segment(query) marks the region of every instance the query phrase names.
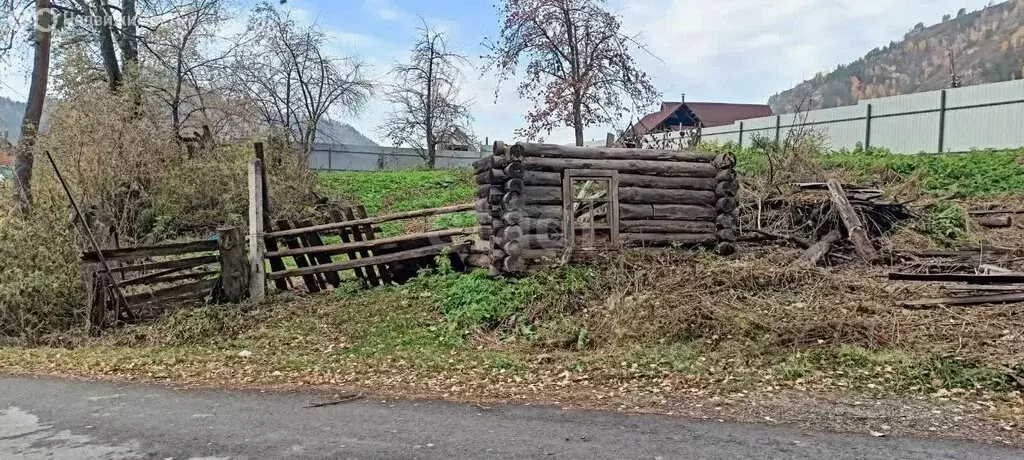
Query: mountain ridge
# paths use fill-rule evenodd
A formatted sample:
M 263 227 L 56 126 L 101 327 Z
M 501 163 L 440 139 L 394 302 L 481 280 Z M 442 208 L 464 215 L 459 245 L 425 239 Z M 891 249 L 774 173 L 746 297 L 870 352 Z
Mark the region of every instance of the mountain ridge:
M 942 22 L 929 26 L 919 23 L 900 40 L 872 50 L 863 57 L 849 63 L 840 65 L 828 73 L 821 73 L 769 98 L 768 103 L 776 113 L 787 113 L 857 104 L 859 100 L 944 89 L 951 85 L 950 58 L 948 53 L 952 51 L 961 86 L 998 82 L 1021 78 L 1024 70 L 1024 0 L 1011 0 L 971 12 L 962 8 L 954 15 L 948 14 Z

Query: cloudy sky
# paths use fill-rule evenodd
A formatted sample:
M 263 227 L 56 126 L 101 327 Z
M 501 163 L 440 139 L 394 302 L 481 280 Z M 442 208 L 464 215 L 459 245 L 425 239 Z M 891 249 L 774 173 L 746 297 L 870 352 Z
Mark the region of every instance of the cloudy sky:
M 973 10 L 983 7 L 988 0 L 690 0 L 606 0 L 609 8 L 621 16 L 627 33 L 638 34 L 654 56 L 641 55 L 640 61 L 666 100 L 678 100 L 682 92 L 691 101 L 765 103 L 768 97 L 814 75 L 858 58 L 871 49 L 901 38 L 917 22 L 931 24 L 962 7 Z M 287 5 L 302 20 L 318 23 L 332 38 L 331 53 L 360 56 L 372 66 L 373 76 L 383 78 L 390 64 L 406 56 L 421 19 L 448 33 L 452 44 L 476 64 L 483 53 L 481 41 L 495 36 L 499 23 L 492 0 L 290 0 Z M 523 125 L 522 118 L 528 108 L 513 92 L 513 84 L 504 84 L 495 100 L 495 77 L 467 68 L 464 96 L 473 100 L 474 132 L 482 139 L 512 139 L 512 132 Z M 22 100 L 27 92 L 27 69 L 17 63 L 2 70 L 0 95 Z M 360 115 L 341 118 L 371 138 L 380 141 L 376 126 L 388 108 L 377 100 Z M 563 129 L 550 134 L 548 141 L 571 142 L 571 130 Z M 586 132 L 587 139 L 603 139 L 608 127 L 590 127 Z

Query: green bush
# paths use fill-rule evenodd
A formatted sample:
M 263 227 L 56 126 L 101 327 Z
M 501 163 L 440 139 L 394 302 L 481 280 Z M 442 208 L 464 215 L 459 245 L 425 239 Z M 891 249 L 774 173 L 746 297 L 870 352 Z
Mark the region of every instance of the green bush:
M 434 292 L 440 299 L 439 306 L 446 319 L 456 327 L 465 330 L 480 328 L 495 328 L 522 311 L 525 306 L 541 292 L 541 284 L 534 278 L 525 278 L 520 280 L 508 281 L 489 277 L 485 271 L 478 270 L 468 274 L 444 273 L 420 279 L 429 292 Z
M 966 211 L 957 204 L 948 202 L 940 202 L 923 207 L 921 216 L 916 225 L 920 232 L 942 243 L 950 244 L 968 239 L 970 235 L 968 228 L 968 216 Z

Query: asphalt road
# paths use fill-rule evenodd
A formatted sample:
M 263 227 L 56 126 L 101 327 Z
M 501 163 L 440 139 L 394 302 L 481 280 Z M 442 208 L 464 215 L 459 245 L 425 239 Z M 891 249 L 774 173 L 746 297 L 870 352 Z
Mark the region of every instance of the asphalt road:
M 161 459 L 412 458 L 484 458 L 775 459 L 1022 459 L 1024 452 L 991 445 L 947 441 L 864 437 L 743 424 L 703 422 L 660 416 L 565 410 L 550 407 L 512 406 L 487 409 L 471 405 L 437 402 L 361 400 L 313 408 L 309 405 L 332 400 L 330 395 L 297 392 L 283 393 L 217 390 L 179 390 L 154 386 L 0 377 L 0 459 Z

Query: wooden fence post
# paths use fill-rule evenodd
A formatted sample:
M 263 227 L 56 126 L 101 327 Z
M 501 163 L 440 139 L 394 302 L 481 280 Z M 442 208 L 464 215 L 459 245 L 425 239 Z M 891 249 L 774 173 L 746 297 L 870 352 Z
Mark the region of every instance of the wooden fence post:
M 249 287 L 250 299 L 255 302 L 261 302 L 265 297 L 265 271 L 264 260 L 265 248 L 263 222 L 263 188 L 262 173 L 263 163 L 258 159 L 254 157 L 249 166 L 249 260 Z
M 218 242 L 221 270 L 221 292 L 218 297 L 223 301 L 230 303 L 239 303 L 248 293 L 250 270 L 249 263 L 246 257 L 245 240 L 241 228 L 236 227 L 218 229 Z

